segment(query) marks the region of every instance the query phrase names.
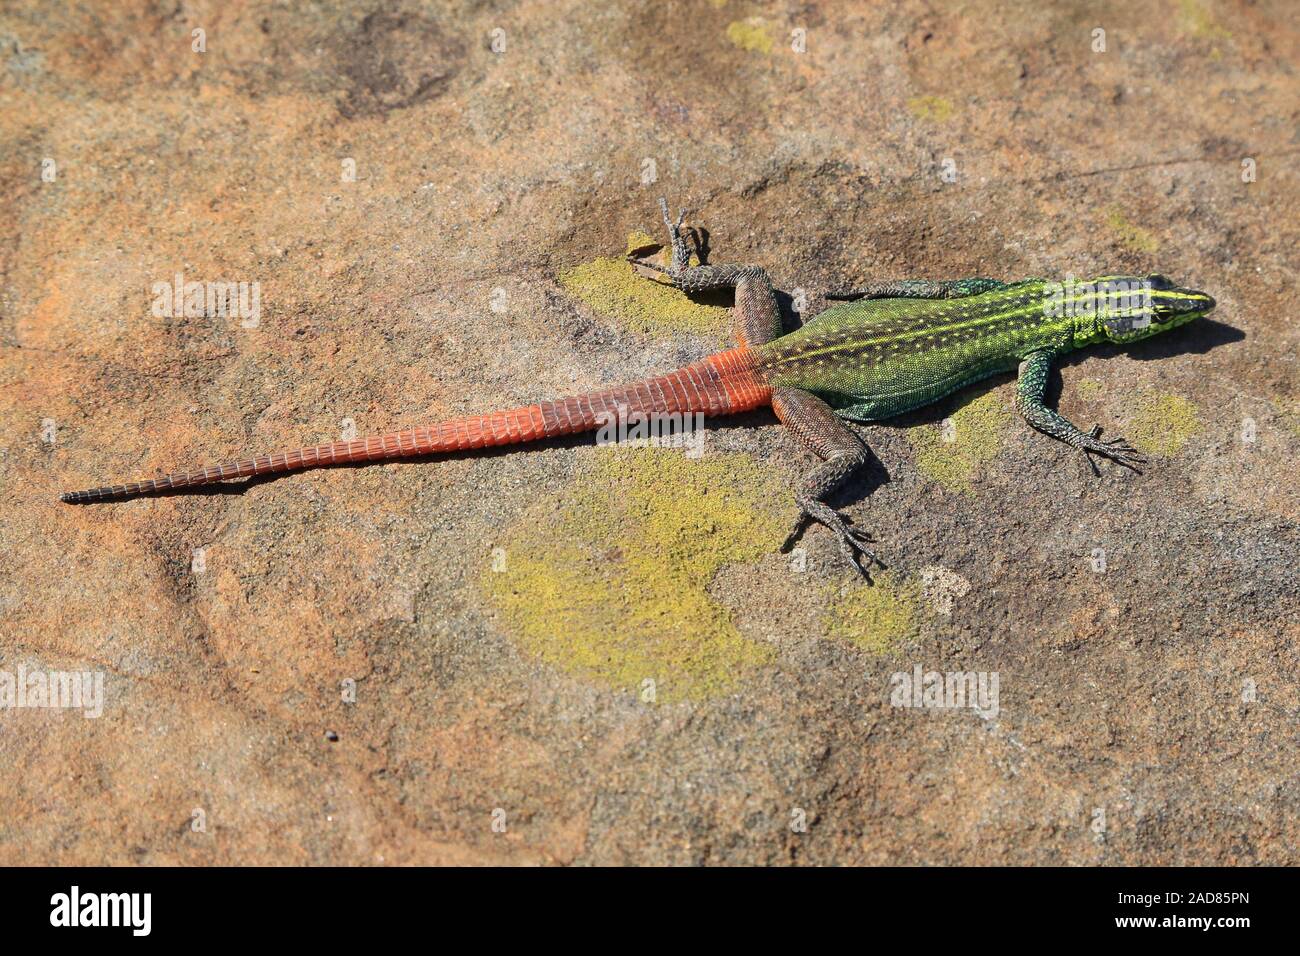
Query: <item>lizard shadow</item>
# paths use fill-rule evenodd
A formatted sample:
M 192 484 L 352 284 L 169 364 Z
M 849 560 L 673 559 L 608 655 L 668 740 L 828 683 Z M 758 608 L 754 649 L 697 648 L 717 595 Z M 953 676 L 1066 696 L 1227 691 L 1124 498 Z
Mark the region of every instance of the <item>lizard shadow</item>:
M 1107 343 L 1101 343 L 1068 353 L 1053 363 L 1045 399 L 1049 406 L 1055 406 L 1061 395 L 1063 384 L 1061 370 L 1094 360 L 1108 361 L 1124 355 L 1137 361 L 1151 361 L 1183 354 L 1204 354 L 1220 346 L 1245 340 L 1245 333 L 1230 325 L 1205 317 L 1179 329 L 1126 346 Z M 951 415 L 954 410 L 967 404 L 991 388 L 1016 378 L 1016 372 L 1011 369 L 965 387 L 928 406 L 869 424 L 887 427 L 903 428 L 940 422 Z
M 80 507 L 90 507 L 103 504 L 123 503 L 136 500 L 178 497 L 203 497 L 216 495 L 237 496 L 246 493 L 251 487 L 274 480 L 292 472 L 277 472 L 246 478 L 241 480 L 173 488 L 164 488 L 124 495 L 116 495 L 93 501 L 74 501 L 65 503 Z
M 1104 343 L 1067 355 L 1061 364 L 1072 365 L 1091 357 L 1108 359 L 1124 354 L 1140 362 L 1166 358 L 1181 354 L 1204 354 L 1220 346 L 1241 341 L 1246 338 L 1246 333 L 1237 328 L 1209 317 L 1202 317 L 1175 330 L 1126 346 Z
M 553 449 L 569 449 L 597 446 L 597 437 L 594 430 L 540 439 L 523 444 L 508 444 L 491 447 L 437 452 L 395 459 L 348 462 L 321 463 L 308 469 L 293 469 L 202 485 L 174 488 L 164 488 L 90 502 L 69 502 L 81 506 L 122 502 L 128 500 L 213 495 L 240 496 L 257 486 L 306 471 L 355 470 L 380 465 L 395 466 L 399 468 L 424 467 L 442 461 L 465 461 L 535 453 Z M 774 415 L 758 410 L 710 422 L 709 431 L 725 428 L 752 428 L 773 423 Z
M 1068 354 L 1054 364 L 1045 399 L 1052 407 L 1056 407 L 1064 390 L 1062 369 L 1075 367 L 1092 359 L 1107 361 L 1123 356 L 1139 362 L 1153 361 L 1183 354 L 1205 354 L 1218 347 L 1244 340 L 1247 334 L 1232 326 L 1206 317 L 1177 330 L 1126 346 L 1104 343 Z

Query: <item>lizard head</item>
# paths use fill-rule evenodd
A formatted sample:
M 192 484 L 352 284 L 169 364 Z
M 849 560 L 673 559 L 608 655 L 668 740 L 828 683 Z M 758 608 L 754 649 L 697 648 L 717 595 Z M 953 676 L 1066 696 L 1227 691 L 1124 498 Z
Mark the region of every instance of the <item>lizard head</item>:
M 1113 276 L 1097 280 L 1092 284 L 1097 291 L 1094 318 L 1097 332 L 1107 341 L 1122 344 L 1134 342 L 1187 323 L 1215 309 L 1216 301 L 1207 293 L 1177 286 L 1164 275 L 1152 274 L 1144 277 L 1130 276 Z

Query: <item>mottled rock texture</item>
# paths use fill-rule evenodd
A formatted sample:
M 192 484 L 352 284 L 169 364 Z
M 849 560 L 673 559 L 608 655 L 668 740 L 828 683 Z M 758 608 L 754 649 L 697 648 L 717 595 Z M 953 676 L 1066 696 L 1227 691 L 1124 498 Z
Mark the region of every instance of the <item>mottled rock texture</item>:
M 103 672 L 103 716 L 34 708 L 0 710 L 0 863 L 1300 863 L 1300 659 L 1297 312 L 1298 33 L 1291 0 L 890 3 L 468 3 L 19 2 L 0 8 L 0 670 Z M 1005 377 L 899 422 L 863 429 L 881 462 L 843 500 L 892 567 L 869 594 L 846 573 L 830 535 L 814 529 L 793 557 L 775 552 L 793 511 L 781 488 L 809 465 L 766 413 L 717 424 L 699 460 L 680 450 L 608 450 L 585 438 L 509 453 L 318 471 L 191 494 L 88 507 L 60 505 L 60 491 L 552 397 L 687 363 L 726 341 L 726 296 L 691 301 L 630 276 L 623 251 L 660 233 L 655 197 L 692 208 L 717 261 L 763 263 L 804 313 L 819 309 L 823 291 L 873 279 L 1162 272 L 1217 296 L 1215 317 L 1126 352 L 1098 348 L 1062 368 L 1061 410 L 1137 440 L 1153 459 L 1141 478 L 1110 466 L 1095 480 L 1069 451 L 1019 424 Z M 998 713 L 891 707 L 891 674 L 923 670 L 997 673 Z M 257 283 L 257 316 L 158 315 L 156 285 L 184 281 Z

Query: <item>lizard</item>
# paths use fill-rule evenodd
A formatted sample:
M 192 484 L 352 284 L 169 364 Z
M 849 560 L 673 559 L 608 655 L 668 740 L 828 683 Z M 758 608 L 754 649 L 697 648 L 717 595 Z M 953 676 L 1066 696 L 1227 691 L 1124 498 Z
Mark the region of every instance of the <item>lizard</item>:
M 774 285 L 763 266 L 705 264 L 697 230 L 684 226 L 684 209 L 674 221 L 663 198 L 659 202 L 672 254 L 667 267 L 628 255 L 637 274 L 667 282 L 687 294 L 731 288 L 733 347 L 675 370 L 618 387 L 376 435 L 239 460 L 151 479 L 61 494 L 64 503 L 101 502 L 245 477 L 338 464 L 397 459 L 520 443 L 593 430 L 619 419 L 674 414 L 725 415 L 769 406 L 799 445 L 822 460 L 793 491 L 800 515 L 781 549 L 788 550 L 812 521 L 833 531 L 844 559 L 868 581 L 872 565 L 885 566 L 870 547 L 874 539 L 827 502 L 869 459 L 867 444 L 847 423 L 870 423 L 912 411 L 991 376 L 1018 369 L 1015 406 L 1030 426 L 1075 448 L 1099 476 L 1093 454 L 1138 472 L 1145 458 L 1122 438 L 1102 439 L 1100 425 L 1086 432 L 1046 405 L 1045 396 L 1052 364 L 1072 350 L 1104 342 L 1126 345 L 1184 324 L 1211 311 L 1217 303 L 1208 293 L 1178 286 L 1162 275 L 1104 276 L 1086 283 L 1054 283 L 1040 278 L 1008 282 L 982 277 L 953 280 L 897 280 L 825 296 L 836 303 L 785 334 Z M 691 264 L 690 236 L 698 264 Z

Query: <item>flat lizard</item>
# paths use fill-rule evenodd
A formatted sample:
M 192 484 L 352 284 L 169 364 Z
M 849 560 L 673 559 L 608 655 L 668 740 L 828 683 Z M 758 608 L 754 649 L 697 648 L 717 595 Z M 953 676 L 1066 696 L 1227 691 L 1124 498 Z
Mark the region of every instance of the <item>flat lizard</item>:
M 77 503 L 97 502 L 251 476 L 337 464 L 394 459 L 525 442 L 593 430 L 622 417 L 695 413 L 720 416 L 770 406 L 801 446 L 823 460 L 793 494 L 801 515 L 782 549 L 789 549 L 811 519 L 835 532 L 843 555 L 864 578 L 878 559 L 868 546 L 871 537 L 852 525 L 826 501 L 869 458 L 866 444 L 844 421 L 871 422 L 914 410 L 975 382 L 1019 367 L 1016 407 L 1031 426 L 1075 447 L 1099 475 L 1091 453 L 1136 470 L 1144 459 L 1121 438 L 1102 440 L 1100 425 L 1086 433 L 1043 403 L 1051 365 L 1067 351 L 1102 342 L 1129 344 L 1188 322 L 1213 310 L 1216 301 L 1205 293 L 1177 286 L 1163 276 L 1104 276 L 1086 283 L 1052 283 L 1038 278 L 1009 283 L 980 277 L 949 281 L 901 280 L 827 297 L 843 300 L 784 335 L 775 292 L 767 272 L 759 265 L 691 265 L 683 212 L 674 222 L 663 199 L 659 203 L 673 253 L 667 267 L 628 257 L 641 274 L 655 278 L 662 274 L 684 293 L 733 288 L 732 331 L 737 346 L 673 371 L 615 388 L 363 438 L 239 460 L 157 478 L 62 494 L 61 501 Z M 699 252 L 698 233 L 686 231 Z

